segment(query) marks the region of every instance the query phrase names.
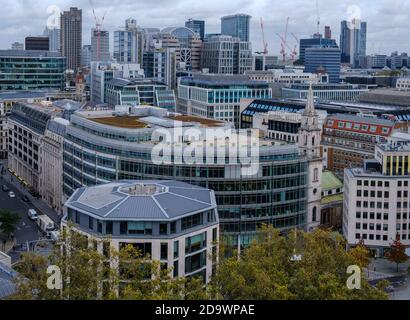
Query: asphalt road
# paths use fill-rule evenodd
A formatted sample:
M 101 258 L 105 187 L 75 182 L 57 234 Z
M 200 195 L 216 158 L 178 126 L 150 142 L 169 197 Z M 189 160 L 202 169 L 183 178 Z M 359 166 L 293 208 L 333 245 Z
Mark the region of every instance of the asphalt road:
M 7 209 L 18 214 L 21 219 L 18 224 L 17 228 L 14 234 L 16 240 L 18 245 L 24 244 L 28 241 L 32 241 L 37 240 L 42 236 L 35 222 L 31 221 L 28 217 L 27 213 L 29 209 L 33 208 L 29 203 L 25 203 L 22 199 L 22 194 L 7 181 L 2 177 L 0 175 L 0 209 Z M 16 197 L 14 198 L 9 198 L 8 193 L 1 190 L 1 185 L 7 185 L 9 189 L 15 193 Z M 19 254 L 19 250 L 15 250 L 18 252 L 10 252 L 9 254 L 12 258 L 13 262 L 18 260 Z

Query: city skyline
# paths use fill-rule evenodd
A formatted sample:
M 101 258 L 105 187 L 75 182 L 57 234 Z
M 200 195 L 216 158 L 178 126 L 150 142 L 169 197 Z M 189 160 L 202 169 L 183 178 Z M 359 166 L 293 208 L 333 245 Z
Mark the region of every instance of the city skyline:
M 273 55 L 279 55 L 280 47 L 280 40 L 275 33 L 284 34 L 286 20 L 289 15 L 289 34 L 293 33 L 299 38 L 306 38 L 317 31 L 317 13 L 315 3 L 304 0 L 299 0 L 285 3 L 274 0 L 232 1 L 227 1 L 220 3 L 213 0 L 207 2 L 207 6 L 193 6 L 191 1 L 177 0 L 172 2 L 160 0 L 153 3 L 145 0 L 133 1 L 110 1 L 102 0 L 94 2 L 97 17 L 102 17 L 106 11 L 105 21 L 103 28 L 111 32 L 120 29 L 126 19 L 131 17 L 136 19 L 139 26 L 163 28 L 173 26 L 184 26 L 186 20 L 192 18 L 206 21 L 206 33 L 215 33 L 220 32 L 220 18 L 226 15 L 238 13 L 249 14 L 253 17 L 251 21 L 251 40 L 254 52 L 262 50 L 262 38 L 259 19 L 263 16 L 265 29 L 265 36 L 269 46 L 269 53 Z M 324 26 L 329 25 L 332 30 L 332 34 L 339 44 L 340 28 L 340 22 L 357 16 L 358 11 L 364 21 L 368 22 L 368 37 L 367 41 L 368 53 L 388 54 L 394 51 L 405 52 L 410 50 L 410 46 L 401 40 L 406 37 L 406 32 L 410 26 L 410 3 L 402 0 L 372 2 L 367 0 L 353 1 L 335 4 L 329 9 L 324 1 L 319 0 L 320 23 L 320 32 L 324 34 Z M 91 37 L 91 29 L 95 24 L 90 4 L 86 2 L 76 0 L 72 1 L 66 0 L 42 1 L 40 5 L 21 0 L 4 4 L 4 10 L 10 14 L 4 23 L 2 35 L 0 39 L 0 47 L 7 50 L 14 41 L 22 42 L 26 36 L 34 36 L 42 34 L 45 26 L 50 19 L 51 13 L 46 10 L 51 6 L 58 6 L 62 11 L 76 6 L 83 10 L 83 45 L 89 44 Z M 290 46 L 294 45 L 295 40 L 289 36 Z

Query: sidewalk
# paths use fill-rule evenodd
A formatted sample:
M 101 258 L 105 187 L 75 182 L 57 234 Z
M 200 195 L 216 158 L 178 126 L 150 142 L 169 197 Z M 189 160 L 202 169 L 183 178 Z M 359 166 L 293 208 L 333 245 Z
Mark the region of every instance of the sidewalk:
M 32 196 L 26 188 L 8 171 L 7 166 L 7 162 L 3 161 L 0 165 L 0 173 L 3 167 L 4 168 L 3 172 L 2 179 L 0 179 L 0 184 L 6 183 L 5 184 L 12 187 L 17 190 L 22 196 L 25 195 L 30 199 L 31 203 L 30 205 L 34 207 L 38 212 L 46 215 L 56 223 L 56 225 L 60 226 L 60 222 L 63 216 L 60 216 L 41 199 L 42 198 L 38 199 Z

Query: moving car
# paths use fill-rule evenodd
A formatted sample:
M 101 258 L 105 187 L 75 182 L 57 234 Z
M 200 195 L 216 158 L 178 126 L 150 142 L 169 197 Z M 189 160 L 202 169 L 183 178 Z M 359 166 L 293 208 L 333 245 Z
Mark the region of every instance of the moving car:
M 15 198 L 15 193 L 12 191 L 11 190 L 8 194 L 9 197 L 11 198 Z
M 54 222 L 46 215 L 39 215 L 37 220 L 37 224 L 41 230 L 42 231 L 48 236 L 46 237 L 50 237 L 50 232 L 54 231 L 56 228 Z
M 2 185 L 2 191 L 4 192 L 8 192 L 9 190 L 9 189 L 6 185 Z
M 23 196 L 22 197 L 22 201 L 26 202 L 27 203 L 31 202 L 29 198 L 25 195 Z

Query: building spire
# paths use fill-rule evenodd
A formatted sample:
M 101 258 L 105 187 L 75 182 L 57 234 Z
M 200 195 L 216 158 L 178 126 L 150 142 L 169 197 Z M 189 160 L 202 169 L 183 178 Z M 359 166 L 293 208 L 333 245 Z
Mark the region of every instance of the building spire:
M 316 115 L 316 112 L 314 104 L 314 97 L 312 85 L 312 82 L 310 82 L 309 85 L 309 89 L 307 98 L 307 102 L 306 107 L 304 113 L 305 116 L 312 116 Z

